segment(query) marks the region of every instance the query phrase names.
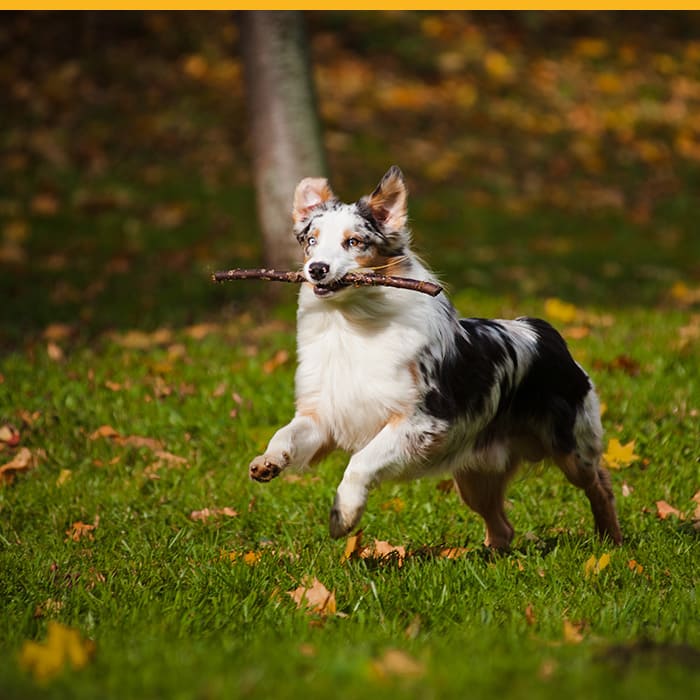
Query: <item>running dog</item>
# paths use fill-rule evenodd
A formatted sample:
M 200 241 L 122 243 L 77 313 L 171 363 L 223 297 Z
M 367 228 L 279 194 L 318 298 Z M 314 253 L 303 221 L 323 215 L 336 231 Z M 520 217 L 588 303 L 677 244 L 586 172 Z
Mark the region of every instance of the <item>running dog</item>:
M 617 544 L 622 541 L 609 475 L 601 465 L 602 431 L 598 398 L 590 378 L 572 358 L 561 335 L 545 321 L 529 317 L 512 320 L 460 319 L 444 293 L 434 297 L 403 289 L 383 287 L 342 287 L 337 282 L 350 271 L 374 271 L 435 282 L 434 276 L 411 250 L 407 219 L 407 190 L 400 168 L 392 166 L 372 193 L 349 205 L 337 200 L 325 178 L 305 178 L 296 188 L 293 204 L 294 233 L 304 252 L 304 282 L 299 294 L 295 415 L 289 424 L 276 431 L 265 452 L 250 463 L 250 477 L 266 483 L 288 468 L 310 466 L 336 447 L 352 453 L 330 511 L 330 535 L 336 539 L 347 535 L 359 524 L 370 490 L 385 480 L 414 478 L 439 473 L 451 474 L 462 500 L 482 517 L 486 526 L 485 545 L 497 549 L 509 548 L 514 532 L 504 510 L 505 489 L 520 463 L 551 458 L 573 485 L 583 489 L 590 502 L 597 532 Z

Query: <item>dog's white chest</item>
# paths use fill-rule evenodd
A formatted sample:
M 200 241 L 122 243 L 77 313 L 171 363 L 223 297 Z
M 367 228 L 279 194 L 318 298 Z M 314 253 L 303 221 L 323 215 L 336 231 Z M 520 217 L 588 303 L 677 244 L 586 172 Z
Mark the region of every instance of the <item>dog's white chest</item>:
M 338 445 L 343 449 L 355 451 L 367 444 L 389 420 L 396 419 L 408 413 L 416 401 L 417 391 L 412 363 L 418 348 L 423 340 L 417 331 L 389 323 L 385 327 L 350 324 L 341 314 L 325 313 L 309 319 L 300 319 L 298 334 L 299 364 L 296 377 L 297 408 L 313 411 Z

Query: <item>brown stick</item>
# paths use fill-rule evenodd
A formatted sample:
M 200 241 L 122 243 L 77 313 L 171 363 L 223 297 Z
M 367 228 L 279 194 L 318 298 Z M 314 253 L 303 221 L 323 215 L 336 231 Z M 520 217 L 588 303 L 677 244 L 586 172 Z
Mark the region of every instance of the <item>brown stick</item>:
M 329 286 L 333 288 L 348 286 L 386 286 L 411 290 L 421 292 L 435 297 L 442 291 L 442 287 L 432 282 L 401 277 L 383 275 L 374 273 L 347 273 L 344 277 Z M 238 268 L 225 271 L 220 271 L 212 273 L 212 281 L 219 282 L 235 280 L 258 279 L 269 281 L 277 281 L 293 283 L 302 283 L 308 281 L 300 271 L 281 271 L 270 269 L 244 269 Z

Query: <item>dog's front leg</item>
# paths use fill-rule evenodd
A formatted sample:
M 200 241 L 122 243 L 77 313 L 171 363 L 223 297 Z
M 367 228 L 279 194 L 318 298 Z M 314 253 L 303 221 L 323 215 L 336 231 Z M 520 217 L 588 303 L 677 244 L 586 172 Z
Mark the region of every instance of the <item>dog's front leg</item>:
M 279 475 L 283 470 L 290 466 L 303 467 L 309 464 L 317 453 L 322 450 L 327 443 L 327 436 L 315 420 L 309 416 L 297 414 L 289 424 L 279 429 L 271 439 L 264 454 L 256 457 L 249 466 L 249 474 L 252 479 L 262 482 L 267 482 Z
M 350 533 L 359 521 L 365 508 L 370 489 L 383 481 L 399 475 L 409 458 L 411 438 L 416 432 L 406 421 L 388 424 L 362 449 L 352 456 L 339 485 L 330 515 L 329 529 L 331 537 L 340 538 Z

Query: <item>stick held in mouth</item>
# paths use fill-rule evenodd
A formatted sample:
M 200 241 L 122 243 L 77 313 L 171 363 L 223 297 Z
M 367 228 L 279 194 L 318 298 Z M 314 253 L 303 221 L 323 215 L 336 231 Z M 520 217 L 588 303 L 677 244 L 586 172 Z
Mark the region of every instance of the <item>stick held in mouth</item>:
M 333 287 L 352 286 L 385 286 L 406 289 L 420 292 L 436 297 L 442 290 L 441 286 L 429 281 L 370 273 L 352 272 L 347 274 L 334 284 Z M 214 272 L 212 276 L 212 281 L 219 282 L 237 280 L 256 279 L 294 283 L 301 283 L 308 281 L 300 271 L 281 271 L 272 269 L 256 268 L 251 269 L 237 268 L 229 270 Z

